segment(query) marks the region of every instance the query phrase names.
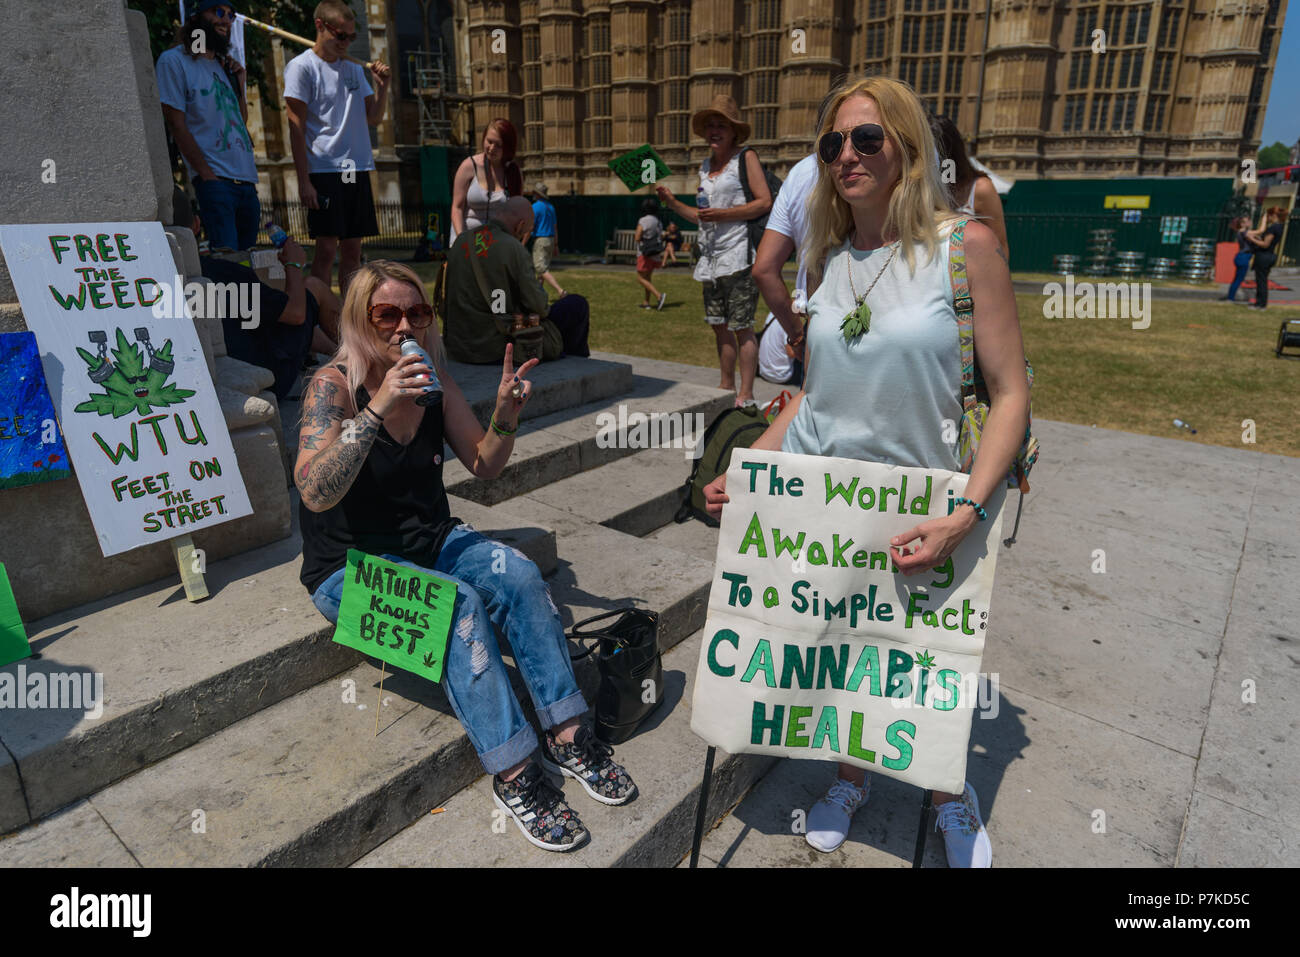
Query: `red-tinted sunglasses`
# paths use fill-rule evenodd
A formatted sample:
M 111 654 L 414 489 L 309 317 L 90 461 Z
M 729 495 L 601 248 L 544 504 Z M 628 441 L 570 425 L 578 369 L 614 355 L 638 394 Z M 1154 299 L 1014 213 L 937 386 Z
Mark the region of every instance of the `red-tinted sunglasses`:
M 382 303 L 369 306 L 367 317 L 372 324 L 384 331 L 391 332 L 399 324 L 404 316 L 413 329 L 424 329 L 432 324 L 434 316 L 433 307 L 426 303 L 417 303 L 405 310 L 396 305 Z

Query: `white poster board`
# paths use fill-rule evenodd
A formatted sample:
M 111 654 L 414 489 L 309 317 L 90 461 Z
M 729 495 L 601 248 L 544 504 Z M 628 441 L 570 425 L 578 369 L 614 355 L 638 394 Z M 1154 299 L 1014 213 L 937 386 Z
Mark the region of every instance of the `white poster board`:
M 35 333 L 48 386 L 83 495 L 105 557 L 252 514 L 251 507 L 194 325 L 187 312 L 169 243 L 160 223 L 107 223 L 0 226 L 0 243 L 29 328 Z
M 727 475 L 727 494 L 692 705 L 692 728 L 703 740 L 728 752 L 840 761 L 939 791 L 962 792 L 970 728 L 986 632 L 1005 489 L 984 505 L 990 517 L 978 523 L 943 566 L 912 576 L 892 572 L 891 538 L 950 511 L 950 501 L 963 495 L 968 474 L 752 449 L 735 449 Z

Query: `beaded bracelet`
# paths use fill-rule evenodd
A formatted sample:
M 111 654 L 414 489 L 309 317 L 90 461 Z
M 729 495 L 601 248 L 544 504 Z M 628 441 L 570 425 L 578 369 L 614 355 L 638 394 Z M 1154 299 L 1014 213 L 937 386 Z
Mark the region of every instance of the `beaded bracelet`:
M 956 499 L 954 505 L 959 506 L 964 504 L 972 506 L 976 513 L 979 520 L 983 521 L 987 519 L 987 513 L 984 507 L 978 503 L 967 498 L 962 497 Z
M 518 432 L 518 425 L 511 429 L 506 429 L 497 422 L 493 413 L 490 420 L 490 426 L 493 431 L 500 436 L 505 437 L 512 437 Z

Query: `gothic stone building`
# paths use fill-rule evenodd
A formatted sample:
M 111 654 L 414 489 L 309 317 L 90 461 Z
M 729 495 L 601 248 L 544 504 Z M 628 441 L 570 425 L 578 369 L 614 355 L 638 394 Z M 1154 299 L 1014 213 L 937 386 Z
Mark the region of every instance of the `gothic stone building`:
M 753 129 L 751 143 L 781 174 L 810 151 L 817 105 L 840 75 L 886 74 L 909 81 L 930 108 L 953 117 L 983 163 L 1007 178 L 1113 177 L 1138 175 L 1231 176 L 1256 153 L 1287 0 L 680 0 L 366 0 L 354 0 L 372 58 L 383 52 L 397 73 L 389 116 L 378 132 L 379 196 L 394 199 L 415 185 L 415 147 L 433 142 L 474 147 L 491 117 L 509 117 L 521 133 L 520 159 L 528 181 L 543 180 L 555 191 L 599 194 L 623 190 L 606 163 L 623 152 L 650 142 L 677 175 L 667 184 L 679 192 L 693 189 L 690 174 L 707 150 L 690 131 L 689 116 L 719 93 L 732 94 Z M 284 169 L 288 138 L 281 115 L 262 125 L 268 165 Z

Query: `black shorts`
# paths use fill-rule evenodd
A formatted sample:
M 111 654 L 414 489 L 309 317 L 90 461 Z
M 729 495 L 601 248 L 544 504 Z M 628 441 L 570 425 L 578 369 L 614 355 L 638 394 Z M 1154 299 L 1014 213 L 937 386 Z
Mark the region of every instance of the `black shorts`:
M 310 173 L 310 180 L 318 195 L 319 209 L 306 211 L 310 238 L 335 237 L 341 239 L 358 238 L 377 235 L 379 231 L 374 206 L 369 172 L 359 170 L 349 176 L 355 178 L 355 182 L 345 183 L 342 172 L 322 173 Z

